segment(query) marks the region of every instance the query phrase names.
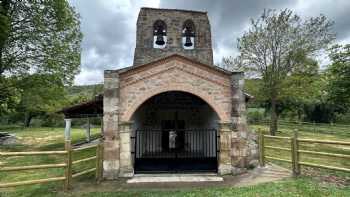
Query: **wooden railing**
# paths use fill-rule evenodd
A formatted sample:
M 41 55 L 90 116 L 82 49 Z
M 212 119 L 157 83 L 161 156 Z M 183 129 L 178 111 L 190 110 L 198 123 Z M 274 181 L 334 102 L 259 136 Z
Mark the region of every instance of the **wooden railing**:
M 60 181 L 64 181 L 64 190 L 67 191 L 72 188 L 72 178 L 78 177 L 87 173 L 96 172 L 95 176 L 98 183 L 102 180 L 102 169 L 103 171 L 102 163 L 103 147 L 101 142 L 95 145 L 80 148 L 72 149 L 70 141 L 65 141 L 65 151 L 47 151 L 25 152 L 0 152 L 0 157 L 24 156 L 57 155 L 61 155 L 65 157 L 65 163 L 49 164 L 45 164 L 26 166 L 20 166 L 12 167 L 0 166 L 0 172 L 16 172 L 26 170 L 46 169 L 55 168 L 61 168 L 65 169 L 64 175 L 60 177 L 54 177 L 42 179 L 30 180 L 14 182 L 4 183 L 0 183 L 0 188 L 14 187 L 17 186 L 37 184 L 52 182 Z M 73 161 L 73 152 L 78 152 L 84 150 L 91 149 L 96 147 L 96 156 L 91 157 Z M 91 161 L 96 159 L 96 167 L 92 168 L 81 171 L 74 174 L 72 172 L 72 166 L 84 162 Z
M 259 131 L 259 160 L 260 166 L 265 166 L 265 161 L 266 159 L 284 162 L 291 163 L 292 167 L 293 174 L 296 176 L 301 173 L 301 166 L 306 166 L 318 168 L 322 168 L 326 169 L 346 172 L 350 172 L 350 168 L 347 168 L 332 166 L 325 164 L 312 163 L 308 162 L 300 161 L 300 154 L 318 155 L 331 157 L 338 158 L 343 158 L 350 159 L 350 154 L 339 154 L 327 152 L 321 152 L 308 150 L 304 150 L 300 149 L 300 143 L 307 143 L 328 144 L 337 145 L 350 146 L 350 142 L 340 141 L 317 140 L 315 139 L 304 139 L 298 138 L 298 131 L 294 129 L 294 133 L 293 137 L 286 137 L 278 136 L 264 135 L 260 129 Z M 291 159 L 287 159 L 276 156 L 273 157 L 265 155 L 266 149 L 270 149 L 283 151 L 290 152 Z M 285 142 L 290 144 L 290 148 L 281 147 L 273 146 L 266 146 L 265 141 L 267 138 L 286 141 Z

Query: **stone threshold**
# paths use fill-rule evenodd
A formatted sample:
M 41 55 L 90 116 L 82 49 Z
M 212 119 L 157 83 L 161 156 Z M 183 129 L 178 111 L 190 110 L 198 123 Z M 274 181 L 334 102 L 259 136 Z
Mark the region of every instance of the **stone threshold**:
M 179 182 L 218 182 L 223 181 L 223 178 L 213 173 L 201 173 L 199 174 L 136 174 L 131 178 L 127 180 L 127 183 L 160 183 Z

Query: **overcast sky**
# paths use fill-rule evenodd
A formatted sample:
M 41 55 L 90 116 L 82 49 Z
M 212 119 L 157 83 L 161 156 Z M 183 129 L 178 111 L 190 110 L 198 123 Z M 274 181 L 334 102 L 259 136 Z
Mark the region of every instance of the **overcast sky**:
M 248 27 L 250 18 L 257 18 L 264 10 L 269 8 L 276 9 L 290 8 L 303 17 L 317 16 L 322 13 L 335 22 L 334 30 L 337 34 L 337 42 L 342 43 L 350 43 L 350 21 L 349 16 L 350 4 L 350 0 L 222 0 L 218 1 L 208 0 L 70 0 L 72 6 L 74 6 L 81 17 L 81 29 L 84 35 L 82 46 L 81 73 L 76 76 L 75 83 L 77 85 L 94 84 L 103 82 L 103 70 L 110 69 L 116 69 L 132 65 L 133 55 L 135 46 L 136 20 L 140 7 L 168 8 L 207 11 L 210 19 L 214 52 L 214 60 L 216 64 L 221 62 L 222 57 L 227 56 L 237 56 L 236 41 Z

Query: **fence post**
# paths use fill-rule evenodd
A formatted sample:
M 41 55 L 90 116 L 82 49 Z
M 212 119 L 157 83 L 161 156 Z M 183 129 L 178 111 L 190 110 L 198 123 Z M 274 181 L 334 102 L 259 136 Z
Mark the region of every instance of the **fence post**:
M 64 190 L 67 191 L 70 189 L 71 189 L 72 175 L 72 153 L 71 142 L 70 140 L 66 140 L 65 143 L 65 150 L 67 151 L 66 166 L 67 164 L 65 171 L 65 178 Z
M 100 183 L 102 179 L 103 167 L 103 146 L 101 140 L 97 146 L 96 153 L 96 180 L 98 184 Z
M 300 169 L 299 158 L 299 154 L 298 149 L 299 151 L 298 138 L 298 131 L 299 130 L 295 129 L 293 135 L 293 137 L 291 139 L 291 147 L 292 161 L 293 175 L 296 176 L 300 175 Z
M 259 127 L 258 131 L 259 135 L 259 161 L 260 166 L 263 167 L 265 166 L 265 160 L 264 156 L 265 158 L 264 151 L 264 137 L 261 129 Z

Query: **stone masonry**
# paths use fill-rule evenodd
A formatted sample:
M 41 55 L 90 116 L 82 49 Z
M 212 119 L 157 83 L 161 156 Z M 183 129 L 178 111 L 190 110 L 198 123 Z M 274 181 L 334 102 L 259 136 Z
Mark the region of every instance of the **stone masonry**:
M 113 72 L 105 71 L 104 76 L 104 97 L 103 104 L 104 108 L 103 123 L 104 147 L 104 162 L 103 160 L 104 173 L 103 174 L 105 178 L 110 179 L 114 179 L 118 177 L 119 173 L 120 163 L 119 165 L 120 152 L 119 137 L 120 139 L 119 130 L 119 120 L 118 116 L 119 108 L 119 73 Z
M 200 12 L 160 9 L 143 8 L 140 12 L 138 22 L 137 39 L 134 66 L 122 69 L 105 71 L 104 78 L 104 151 L 104 178 L 109 179 L 114 179 L 118 177 L 128 177 L 133 176 L 133 148 L 130 137 L 133 136 L 133 114 L 145 101 L 158 94 L 169 91 L 180 91 L 190 93 L 202 99 L 215 111 L 219 118 L 218 127 L 220 138 L 219 143 L 220 151 L 218 161 L 218 174 L 237 174 L 245 171 L 250 161 L 256 157 L 256 144 L 253 139 L 253 135 L 247 130 L 245 96 L 243 92 L 244 76 L 242 72 L 230 72 L 214 66 L 212 62 L 212 53 L 209 22 L 206 13 Z M 189 53 L 178 48 L 176 39 L 176 24 L 180 25 L 187 18 L 193 19 L 196 26 L 198 38 L 196 48 Z M 163 49 L 152 49 L 148 51 L 152 30 L 152 23 L 159 18 L 163 20 L 168 24 L 169 36 L 174 35 L 169 44 L 169 48 Z
M 134 57 L 134 65 L 140 65 L 160 59 L 173 54 L 179 54 L 181 55 L 209 65 L 213 65 L 213 58 L 210 26 L 207 14 L 206 12 L 194 11 L 189 11 L 170 9 L 141 8 L 137 22 L 136 45 Z M 161 20 L 165 22 L 167 29 L 167 43 L 164 49 L 153 48 L 153 25 L 157 20 Z M 195 50 L 187 50 L 182 47 L 182 33 L 183 23 L 189 19 L 193 21 L 195 28 L 195 33 L 196 35 L 194 41 Z

